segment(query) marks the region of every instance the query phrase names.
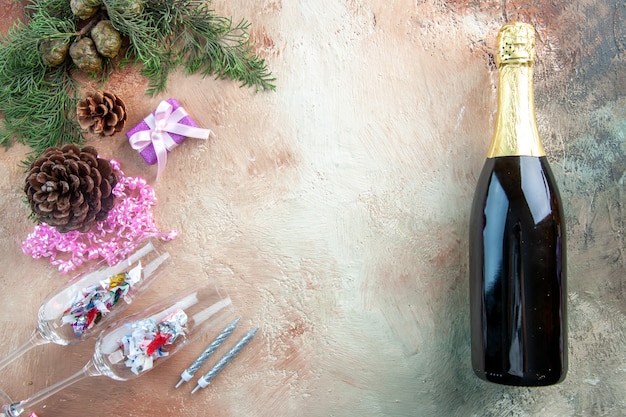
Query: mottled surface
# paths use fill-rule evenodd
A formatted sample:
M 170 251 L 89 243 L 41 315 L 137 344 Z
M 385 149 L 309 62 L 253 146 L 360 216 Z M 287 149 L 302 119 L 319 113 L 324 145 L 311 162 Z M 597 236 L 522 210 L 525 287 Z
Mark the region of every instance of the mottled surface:
M 215 278 L 231 294 L 243 319 L 237 335 L 256 324 L 262 327 L 254 342 L 206 389 L 190 397 L 190 387 L 173 390 L 178 375 L 209 340 L 196 343 L 151 373 L 127 383 L 96 377 L 53 396 L 37 411 L 43 416 L 341 416 L 622 416 L 626 407 L 626 189 L 626 5 L 620 1 L 435 1 L 325 0 L 313 1 L 214 1 L 218 13 L 250 20 L 259 53 L 267 59 L 277 79 L 277 91 L 256 94 L 231 82 L 174 75 L 167 93 L 151 99 L 141 94 L 147 83 L 133 71 L 113 76 L 107 88 L 127 101 L 130 127 L 166 97 L 177 97 L 201 126 L 212 128 L 218 136 L 205 143 L 190 139 L 171 153 L 165 174 L 155 185 L 159 202 L 155 213 L 162 230 L 178 229 L 180 237 L 166 246 L 176 265 L 149 296 L 151 301 L 179 286 Z M 467 273 L 467 230 L 471 195 L 489 143 L 496 103 L 496 77 L 492 56 L 496 32 L 505 20 L 519 19 L 535 24 L 539 33 L 536 93 L 540 130 L 566 206 L 569 237 L 570 372 L 564 384 L 542 389 L 512 388 L 483 383 L 470 372 Z M 40 299 L 67 279 L 42 260 L 34 261 L 21 253 L 20 243 L 32 228 L 21 190 L 24 174 L 19 164 L 28 150 L 18 145 L 0 153 L 0 284 L 2 289 L 0 311 L 0 354 L 7 352 L 32 332 Z M 15 399 L 22 398 L 78 370 L 90 355 L 92 341 L 76 347 L 41 346 L 0 374 L 0 385 Z M 154 179 L 155 167 L 147 168 L 121 134 L 110 139 L 87 138 L 103 156 L 119 160 L 125 173 Z M 9 0 L 3 0 L 2 31 L 21 9 Z

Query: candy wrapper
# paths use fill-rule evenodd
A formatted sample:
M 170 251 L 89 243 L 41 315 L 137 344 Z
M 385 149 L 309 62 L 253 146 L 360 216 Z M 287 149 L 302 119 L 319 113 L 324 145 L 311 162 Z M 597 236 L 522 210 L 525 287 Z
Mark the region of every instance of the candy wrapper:
M 131 288 L 141 280 L 142 272 L 141 264 L 127 272 L 118 274 L 101 281 L 98 285 L 94 285 L 83 289 L 71 300 L 69 306 L 64 312 L 62 318 L 62 323 L 71 325 L 76 336 L 80 338 L 86 330 L 91 329 L 96 324 L 113 309 L 120 299 L 125 297 Z
M 165 167 L 168 153 L 188 137 L 207 140 L 212 132 L 208 129 L 198 128 L 194 121 L 176 99 L 171 98 L 160 103 L 155 111 L 126 133 L 132 148 L 138 151 L 147 164 L 151 165 L 158 164 L 157 173 L 157 180 Z
M 133 322 L 131 326 L 131 332 L 122 337 L 119 341 L 119 349 L 109 356 L 110 363 L 118 363 L 123 361 L 125 366 L 129 368 L 133 373 L 137 375 L 150 369 L 154 366 L 154 362 L 159 358 L 168 355 L 167 346 L 173 344 L 178 337 L 185 337 L 186 326 L 188 318 L 186 313 L 182 310 L 178 309 L 157 323 L 155 319 L 144 319 Z

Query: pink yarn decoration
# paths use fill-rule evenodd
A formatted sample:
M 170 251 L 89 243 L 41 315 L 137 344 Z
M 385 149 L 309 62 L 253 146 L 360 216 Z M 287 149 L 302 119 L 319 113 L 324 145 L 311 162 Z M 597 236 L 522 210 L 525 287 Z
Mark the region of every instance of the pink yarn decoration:
M 174 239 L 177 235 L 176 231 L 164 233 L 158 231 L 151 209 L 157 202 L 154 190 L 145 179 L 138 177 L 128 177 L 121 171 L 119 162 L 111 160 L 111 165 L 118 175 L 118 182 L 112 191 L 117 199 L 115 206 L 110 210 L 107 219 L 99 222 L 87 232 L 74 231 L 63 233 L 44 223 L 37 225 L 22 244 L 22 251 L 36 259 L 48 257 L 52 265 L 56 265 L 61 273 L 70 272 L 86 262 L 102 258 L 111 266 L 132 252 L 139 241 L 148 238 L 154 238 L 166 241 Z

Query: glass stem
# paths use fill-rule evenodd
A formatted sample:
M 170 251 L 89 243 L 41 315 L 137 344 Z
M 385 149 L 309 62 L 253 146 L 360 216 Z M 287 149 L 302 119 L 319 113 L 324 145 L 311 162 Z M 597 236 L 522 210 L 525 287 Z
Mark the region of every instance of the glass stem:
M 4 368 L 9 365 L 29 351 L 35 347 L 44 344 L 51 342 L 42 336 L 41 332 L 37 329 L 35 329 L 28 339 L 20 346 L 15 349 L 5 357 L 0 360 L 0 370 Z
M 40 402 L 46 399 L 67 387 L 90 376 L 97 376 L 101 374 L 96 367 L 92 359 L 81 369 L 81 370 L 67 378 L 36 393 L 24 400 L 8 405 L 3 406 L 4 417 L 16 417 Z

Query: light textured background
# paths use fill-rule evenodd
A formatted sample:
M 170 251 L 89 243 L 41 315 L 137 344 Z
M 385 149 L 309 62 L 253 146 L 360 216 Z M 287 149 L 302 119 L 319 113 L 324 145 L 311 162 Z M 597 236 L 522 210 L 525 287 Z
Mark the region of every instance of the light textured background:
M 530 1 L 258 0 L 214 1 L 217 13 L 250 20 L 259 55 L 266 58 L 277 79 L 277 91 L 257 94 L 232 82 L 173 75 L 168 92 L 152 99 L 142 94 L 146 82 L 133 71 L 113 76 L 106 88 L 126 100 L 132 127 L 163 99 L 176 96 L 201 126 L 213 129 L 218 136 L 207 143 L 190 139 L 171 153 L 165 175 L 154 185 L 160 202 L 155 212 L 161 230 L 178 230 L 181 236 L 167 245 L 176 265 L 148 298 L 152 300 L 191 282 L 217 280 L 231 294 L 243 319 L 237 335 L 256 324 L 262 329 L 251 345 L 209 388 L 191 397 L 188 387 L 173 391 L 178 375 L 210 339 L 196 343 L 154 371 L 126 384 L 96 377 L 53 396 L 38 410 L 42 416 L 266 416 L 622 416 L 626 407 L 626 215 L 624 179 L 626 168 L 626 6 L 623 1 L 585 0 L 574 2 Z M 566 206 L 569 240 L 570 373 L 563 384 L 542 389 L 512 388 L 484 383 L 473 376 L 469 364 L 467 264 L 467 230 L 471 195 L 490 140 L 496 103 L 496 75 L 492 58 L 496 32 L 505 20 L 521 19 L 537 26 L 536 98 L 540 130 Z M 32 228 L 22 194 L 24 147 L 17 145 L 0 152 L 0 286 L 0 355 L 24 340 L 34 326 L 40 299 L 67 280 L 45 261 L 23 256 L 19 245 Z M 17 400 L 78 370 L 90 355 L 94 341 L 75 347 L 42 346 L 0 374 L 0 386 Z M 126 174 L 154 179 L 155 169 L 146 167 L 121 134 L 110 139 L 88 138 L 104 157 L 119 159 Z M 20 14 L 21 5 L 3 0 L 2 31 Z

